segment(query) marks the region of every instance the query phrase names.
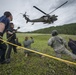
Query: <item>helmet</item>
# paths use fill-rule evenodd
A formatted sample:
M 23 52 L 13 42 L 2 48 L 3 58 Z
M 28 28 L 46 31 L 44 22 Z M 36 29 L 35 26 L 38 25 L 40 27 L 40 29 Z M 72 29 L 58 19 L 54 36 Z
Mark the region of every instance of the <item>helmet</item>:
M 58 35 L 58 31 L 57 30 L 53 30 L 51 34 L 53 35 L 51 36 L 57 36 Z

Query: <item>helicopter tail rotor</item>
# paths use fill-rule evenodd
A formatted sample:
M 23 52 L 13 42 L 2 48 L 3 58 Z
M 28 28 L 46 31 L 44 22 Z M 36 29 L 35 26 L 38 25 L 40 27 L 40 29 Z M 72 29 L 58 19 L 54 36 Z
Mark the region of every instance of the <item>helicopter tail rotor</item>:
M 23 17 L 26 17 L 24 16 L 29 17 L 29 15 L 26 15 L 26 11 L 24 15 L 23 13 Z
M 29 20 L 30 22 L 29 15 L 26 15 L 26 11 L 24 15 L 23 13 L 23 17 L 26 19 L 26 23 L 28 23 Z

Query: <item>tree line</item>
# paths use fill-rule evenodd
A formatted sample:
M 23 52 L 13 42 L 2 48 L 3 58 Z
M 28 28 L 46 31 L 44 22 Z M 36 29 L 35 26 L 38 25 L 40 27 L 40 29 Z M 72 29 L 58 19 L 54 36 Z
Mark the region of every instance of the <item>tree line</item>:
M 31 32 L 33 33 L 39 33 L 50 34 L 52 30 L 59 30 L 57 31 L 61 34 L 67 34 L 76 35 L 76 23 L 71 23 L 73 24 L 68 24 L 60 26 L 58 26 L 54 27 L 54 26 L 47 28 L 41 29 L 34 31 Z

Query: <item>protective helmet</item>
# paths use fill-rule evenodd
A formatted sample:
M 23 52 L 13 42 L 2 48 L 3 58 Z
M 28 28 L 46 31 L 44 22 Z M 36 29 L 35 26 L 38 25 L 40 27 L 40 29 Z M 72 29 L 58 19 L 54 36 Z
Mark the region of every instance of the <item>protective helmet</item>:
M 57 30 L 53 30 L 51 34 L 53 35 L 51 36 L 57 36 L 58 35 L 58 31 Z

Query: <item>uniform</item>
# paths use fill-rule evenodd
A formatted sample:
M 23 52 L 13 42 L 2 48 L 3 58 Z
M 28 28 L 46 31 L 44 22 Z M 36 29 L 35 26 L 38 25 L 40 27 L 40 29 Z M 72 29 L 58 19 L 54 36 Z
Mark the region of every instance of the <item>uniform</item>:
M 27 48 L 31 49 L 31 44 L 34 43 L 34 39 L 30 39 L 32 40 L 25 40 L 23 43 L 24 47 Z M 26 50 L 23 52 L 29 55 L 29 53 L 32 53 L 30 51 Z
M 66 42 L 60 37 L 59 38 L 58 33 L 56 36 L 56 33 L 53 33 L 52 36 L 48 41 L 48 45 L 52 47 L 54 50 L 56 54 L 56 58 L 57 57 L 61 58 L 61 54 L 64 53 L 71 56 L 73 59 L 76 59 L 76 55 L 72 54 L 71 52 L 67 50 L 66 46 Z M 56 31 L 55 30 L 55 32 L 56 32 Z

